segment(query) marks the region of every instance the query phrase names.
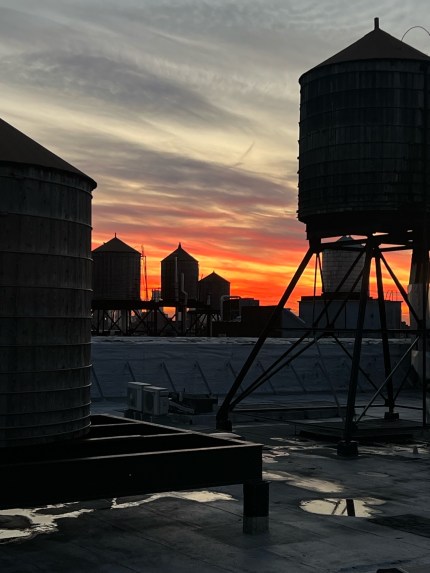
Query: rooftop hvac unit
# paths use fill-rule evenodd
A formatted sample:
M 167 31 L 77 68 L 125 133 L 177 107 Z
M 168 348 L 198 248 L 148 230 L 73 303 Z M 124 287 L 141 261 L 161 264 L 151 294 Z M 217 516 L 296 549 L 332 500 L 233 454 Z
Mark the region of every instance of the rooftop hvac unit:
M 152 385 L 148 383 L 138 382 L 128 382 L 127 393 L 127 399 L 128 409 L 136 411 L 143 412 L 143 388 L 147 387 Z
M 169 408 L 169 393 L 167 388 L 160 387 L 154 386 L 149 385 L 144 387 L 143 394 L 143 413 L 155 416 L 163 415 L 167 415 Z

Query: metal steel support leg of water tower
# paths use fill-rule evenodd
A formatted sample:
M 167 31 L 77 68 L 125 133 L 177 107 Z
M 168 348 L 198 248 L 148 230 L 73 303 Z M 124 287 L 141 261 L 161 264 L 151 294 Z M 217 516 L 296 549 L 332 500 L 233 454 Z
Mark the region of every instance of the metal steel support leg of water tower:
M 358 455 L 358 443 L 352 440 L 355 427 L 354 421 L 356 396 L 358 380 L 363 334 L 366 306 L 368 295 L 370 272 L 374 246 L 369 237 L 366 244 L 366 252 L 362 278 L 356 333 L 354 345 L 346 412 L 344 432 L 344 439 L 339 442 L 337 448 L 337 452 L 339 456 L 348 457 L 354 457 Z
M 399 419 L 399 414 L 394 412 L 395 404 L 392 373 L 391 360 L 388 337 L 386 310 L 384 295 L 381 262 L 381 254 L 378 248 L 375 253 L 375 264 L 377 285 L 379 313 L 383 351 L 384 367 L 385 373 L 387 393 L 386 405 L 388 408 L 384 415 L 384 419 L 388 421 Z
M 316 246 L 310 246 L 279 302 L 265 326 L 252 350 L 244 364 L 235 381 L 225 398 L 217 413 L 216 420 L 216 428 L 225 431 L 232 431 L 232 424 L 229 418 L 230 408 L 232 400 L 242 383 L 260 350 L 271 331 L 283 309 L 314 253 L 317 252 Z

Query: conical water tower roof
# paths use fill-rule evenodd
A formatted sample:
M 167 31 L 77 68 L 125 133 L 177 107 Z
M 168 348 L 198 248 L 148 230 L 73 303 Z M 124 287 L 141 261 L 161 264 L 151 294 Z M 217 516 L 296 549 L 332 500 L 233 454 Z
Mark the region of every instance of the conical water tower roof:
M 221 282 L 230 284 L 229 282 L 214 271 L 208 275 L 207 276 L 202 278 L 199 282 L 201 283 L 210 282 Z
M 85 178 L 91 182 L 94 189 L 97 183 L 87 175 L 70 164 L 15 128 L 0 118 L 0 163 L 13 163 L 38 166 L 67 172 L 77 174 Z
M 314 67 L 313 69 L 324 66 L 344 62 L 375 59 L 418 60 L 430 61 L 430 57 L 384 31 L 379 28 L 379 18 L 375 18 L 375 22 L 374 29 L 360 39 L 326 60 Z
M 178 248 L 162 260 L 162 262 L 167 261 L 171 259 L 177 258 L 178 260 L 185 261 L 192 261 L 197 262 L 197 260 L 188 253 L 182 248 L 181 243 L 178 243 Z
M 115 234 L 115 237 L 93 250 L 92 252 L 121 252 L 123 253 L 128 252 L 140 254 L 137 250 L 134 249 L 118 238 L 117 238 Z

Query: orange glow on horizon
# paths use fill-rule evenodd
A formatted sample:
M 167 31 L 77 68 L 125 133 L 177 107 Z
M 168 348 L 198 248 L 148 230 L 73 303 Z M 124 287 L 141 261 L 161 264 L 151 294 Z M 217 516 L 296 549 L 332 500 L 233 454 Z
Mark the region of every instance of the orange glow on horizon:
M 161 248 L 148 243 L 144 244 L 138 236 L 116 234 L 122 241 L 145 255 L 141 265 L 141 299 L 146 300 L 146 290 L 150 299 L 153 291 L 161 288 L 161 261 L 177 248 L 179 241 L 187 253 L 199 261 L 199 280 L 214 272 L 230 282 L 230 295 L 245 298 L 255 298 L 261 306 L 270 306 L 277 305 L 294 275 L 308 248 L 307 241 L 298 242 L 282 256 L 275 248 L 264 260 L 255 256 L 246 258 L 238 251 L 224 249 L 219 251 L 212 246 L 189 244 L 173 239 L 164 239 L 169 248 Z M 298 315 L 298 303 L 302 296 L 321 295 L 321 287 L 319 280 L 314 286 L 315 268 L 316 262 L 313 258 L 299 280 L 285 306 Z M 410 251 L 387 254 L 387 260 L 400 282 L 407 291 L 410 271 Z M 401 300 L 401 296 L 387 272 L 383 271 L 384 288 L 385 298 L 389 300 Z M 92 250 L 113 238 L 114 233 L 107 237 L 94 233 Z M 377 298 L 376 280 L 372 271 L 369 293 L 372 298 Z M 403 302 L 402 307 L 402 319 L 409 324 L 409 314 Z M 146 285 L 145 282 L 145 260 L 146 264 Z

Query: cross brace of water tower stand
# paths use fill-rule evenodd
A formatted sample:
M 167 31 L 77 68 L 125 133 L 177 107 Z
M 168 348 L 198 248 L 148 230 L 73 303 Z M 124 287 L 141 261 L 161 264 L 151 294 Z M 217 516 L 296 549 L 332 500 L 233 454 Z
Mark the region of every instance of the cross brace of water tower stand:
M 347 457 L 357 455 L 357 443 L 353 439 L 359 421 L 378 396 L 383 396 L 382 390 L 386 390 L 384 402 L 387 408 L 384 419 L 388 421 L 398 419 L 395 409 L 397 396 L 394 392 L 393 377 L 401 362 L 409 356 L 413 349 L 422 350 L 421 376 L 423 391 L 423 427 L 427 427 L 426 410 L 425 406 L 427 393 L 426 354 L 423 350 L 428 348 L 429 337 L 427 309 L 429 273 L 429 247 L 426 239 L 412 232 L 407 232 L 397 235 L 392 233 L 373 235 L 364 238 L 322 243 L 320 239 L 310 239 L 308 250 L 256 342 L 217 412 L 217 430 L 232 431 L 230 416 L 236 405 L 253 392 L 277 372 L 288 365 L 304 351 L 300 344 L 306 340 L 305 349 L 317 343 L 320 338 L 330 336 L 342 347 L 342 340 L 335 334 L 334 323 L 348 302 L 349 296 L 361 281 L 359 305 L 351 365 L 343 438 L 338 444 L 338 454 Z M 244 380 L 292 293 L 314 255 L 321 270 L 320 254 L 326 249 L 347 250 L 356 249 L 357 256 L 331 297 L 324 299 L 323 308 L 308 330 L 291 345 L 288 350 L 242 391 Z M 376 391 L 358 420 L 355 419 L 355 405 L 359 373 L 366 375 L 360 365 L 366 307 L 373 259 L 375 267 L 385 378 L 383 384 L 378 388 L 371 382 Z M 411 321 L 416 327 L 407 331 L 412 336 L 411 343 L 399 362 L 393 368 L 390 355 L 382 271 L 383 265 L 390 275 L 410 313 Z M 412 250 L 410 283 L 414 283 L 418 288 L 418 299 L 413 302 L 386 260 L 384 252 Z M 329 317 L 328 311 L 331 304 L 356 268 L 359 263 L 361 269 L 346 296 L 334 316 Z M 324 328 L 320 326 L 322 320 L 326 321 Z

